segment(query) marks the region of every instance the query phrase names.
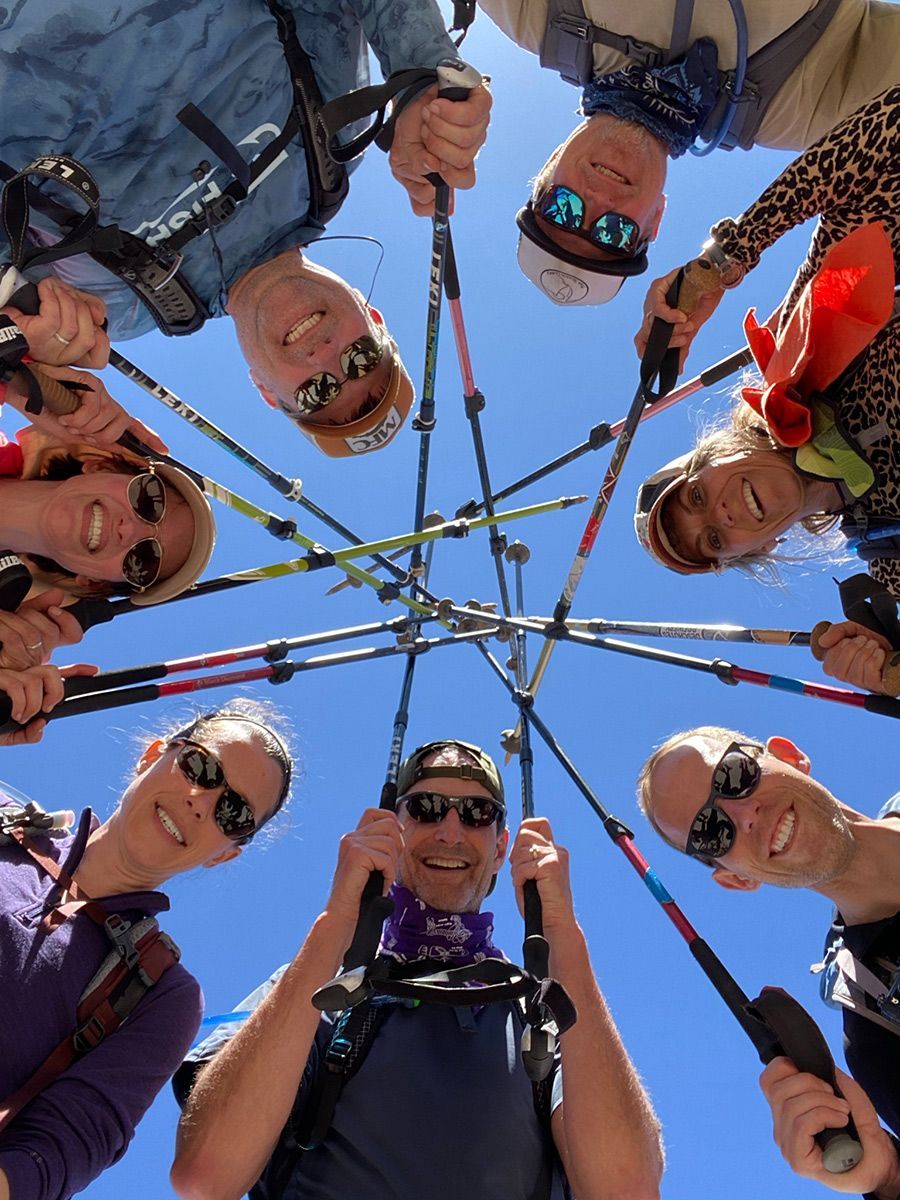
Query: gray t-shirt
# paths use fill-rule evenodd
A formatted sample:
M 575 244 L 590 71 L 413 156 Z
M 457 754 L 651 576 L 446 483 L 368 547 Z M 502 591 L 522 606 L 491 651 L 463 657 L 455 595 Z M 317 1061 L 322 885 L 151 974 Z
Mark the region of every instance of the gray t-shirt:
M 260 1186 L 252 1195 L 269 1200 L 456 1200 L 564 1200 L 564 1183 L 554 1161 L 551 1141 L 536 1114 L 533 1089 L 522 1067 L 519 1046 L 523 1023 L 509 1004 L 488 1005 L 474 1011 L 424 1003 L 412 1009 L 397 1003 L 383 1021 L 358 1072 L 344 1085 L 328 1135 L 319 1147 L 302 1155 L 280 1194 Z M 210 1059 L 239 1026 L 222 1026 L 192 1052 L 183 1069 Z M 304 1079 L 310 1079 L 332 1035 L 332 1022 L 327 1016 L 321 1021 Z M 278 979 L 284 967 L 239 1005 L 238 1010 L 255 1008 Z M 562 1102 L 562 1072 L 558 1061 L 553 1079 L 551 1110 Z M 183 1091 L 184 1073 L 176 1082 L 176 1093 Z

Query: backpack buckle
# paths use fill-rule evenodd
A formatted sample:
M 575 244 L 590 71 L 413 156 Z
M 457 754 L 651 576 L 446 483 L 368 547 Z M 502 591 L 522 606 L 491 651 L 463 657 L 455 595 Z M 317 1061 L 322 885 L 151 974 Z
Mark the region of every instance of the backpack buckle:
M 104 922 L 106 932 L 113 944 L 115 950 L 129 969 L 139 962 L 139 955 L 131 931 L 131 923 L 125 920 L 118 913 L 111 913 Z
M 83 1055 L 98 1045 L 106 1036 L 106 1027 L 96 1014 L 92 1014 L 86 1022 L 76 1030 L 73 1036 L 73 1045 L 77 1055 Z

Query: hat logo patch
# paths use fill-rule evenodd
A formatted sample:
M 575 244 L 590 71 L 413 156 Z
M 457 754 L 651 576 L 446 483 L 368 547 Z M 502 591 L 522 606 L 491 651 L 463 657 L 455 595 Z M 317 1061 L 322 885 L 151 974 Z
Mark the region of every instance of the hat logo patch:
M 392 438 L 402 424 L 402 418 L 397 408 L 393 405 L 378 426 L 372 430 L 362 434 L 344 439 L 349 449 L 355 453 L 365 453 L 384 445 Z
M 588 286 L 577 276 L 555 269 L 546 269 L 540 273 L 540 284 L 545 293 L 559 304 L 579 303 L 588 293 Z

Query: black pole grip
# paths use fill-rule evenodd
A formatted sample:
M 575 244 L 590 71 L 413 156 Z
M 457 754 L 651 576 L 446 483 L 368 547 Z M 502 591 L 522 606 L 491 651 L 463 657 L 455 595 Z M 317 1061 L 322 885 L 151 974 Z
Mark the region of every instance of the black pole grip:
M 383 894 L 384 886 L 384 874 L 379 871 L 372 871 L 362 894 L 356 928 L 350 945 L 345 956 L 343 965 L 345 972 L 370 963 L 376 954 L 384 921 L 393 911 L 393 901 Z
M 525 929 L 525 939 L 523 945 L 523 966 L 538 979 L 545 979 L 549 973 L 549 945 L 543 933 L 541 900 L 535 879 L 528 879 L 523 886 Z
M 837 1096 L 842 1096 L 837 1080 L 834 1061 L 820 1029 L 814 1020 L 796 1000 L 781 988 L 766 986 L 750 1006 L 771 1028 L 778 1042 L 770 1052 L 760 1053 L 761 1060 L 766 1064 L 780 1054 L 792 1060 L 799 1071 L 817 1076 L 829 1085 Z M 814 1136 L 822 1152 L 824 1166 L 830 1173 L 841 1174 L 850 1170 L 862 1160 L 864 1153 L 851 1115 L 843 1128 L 825 1128 Z

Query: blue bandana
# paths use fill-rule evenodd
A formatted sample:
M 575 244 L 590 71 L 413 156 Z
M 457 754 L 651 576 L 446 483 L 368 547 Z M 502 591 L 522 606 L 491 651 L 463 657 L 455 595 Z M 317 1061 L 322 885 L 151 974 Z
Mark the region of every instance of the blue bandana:
M 719 89 L 716 46 L 710 39 L 702 38 L 693 44 L 684 56 L 664 66 L 654 67 L 632 64 L 620 71 L 594 77 L 584 90 L 581 111 L 586 117 L 605 111 L 643 126 L 666 145 L 670 158 L 681 157 L 696 140 L 716 102 Z

